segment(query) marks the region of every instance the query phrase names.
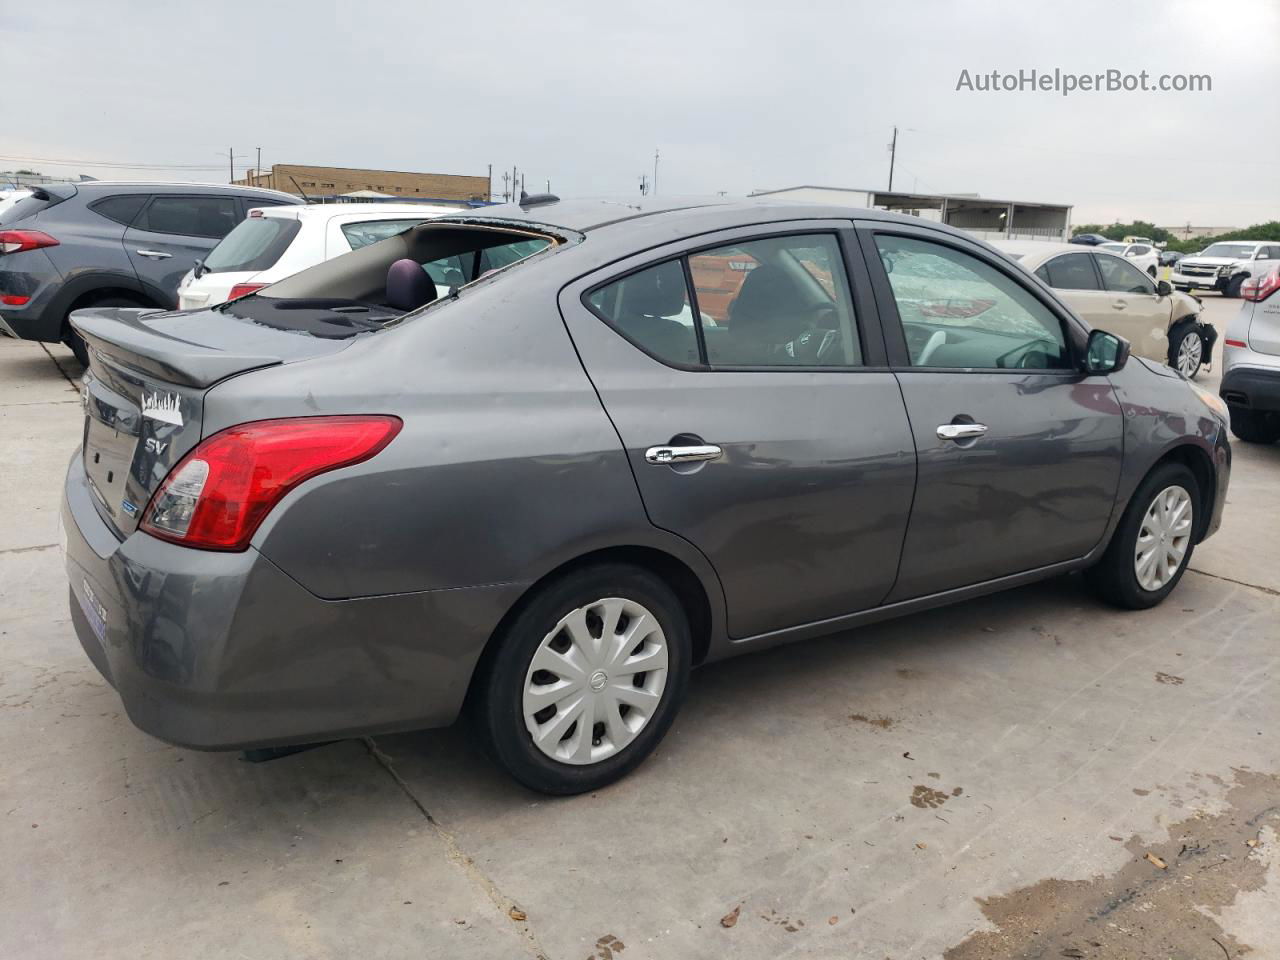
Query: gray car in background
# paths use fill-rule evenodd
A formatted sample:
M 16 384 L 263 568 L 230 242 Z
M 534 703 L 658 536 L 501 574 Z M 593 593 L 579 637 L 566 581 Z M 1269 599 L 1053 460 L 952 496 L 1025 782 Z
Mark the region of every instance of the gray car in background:
M 546 196 L 430 221 L 215 308 L 184 313 L 96 308 L 72 316 L 89 346 L 84 447 L 69 462 L 62 507 L 72 620 L 84 648 L 142 729 L 173 743 L 207 750 L 275 746 L 452 723 L 465 709 L 485 749 L 522 784 L 554 794 L 591 790 L 632 770 L 665 735 L 697 664 L 849 628 L 1081 569 L 1108 601 L 1136 610 L 1159 603 L 1176 587 L 1196 544 L 1219 528 L 1231 464 L 1223 402 L 1161 364 L 1130 357 L 1123 339 L 1088 328 L 1049 290 L 989 247 L 947 227 L 871 210 L 717 201 L 565 202 Z M 431 276 L 457 270 L 461 282 L 443 297 Z
M 66 322 L 70 311 L 89 306 L 176 307 L 177 287 L 183 275 L 243 218 L 250 207 L 300 203 L 299 199 L 277 191 L 235 186 L 94 181 L 39 186 L 0 214 L 0 334 L 49 342 L 66 341 L 86 364 L 83 344 Z

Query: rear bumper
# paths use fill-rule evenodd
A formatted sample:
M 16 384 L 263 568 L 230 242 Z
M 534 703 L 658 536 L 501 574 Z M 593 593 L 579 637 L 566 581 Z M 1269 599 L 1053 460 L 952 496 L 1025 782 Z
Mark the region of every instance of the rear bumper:
M 226 553 L 191 550 L 137 532 L 121 543 L 97 514 L 78 454 L 68 468 L 62 507 L 72 622 L 86 654 L 119 694 L 130 719 L 145 732 L 173 744 L 199 749 L 236 749 L 304 743 L 370 733 L 447 725 L 457 718 L 476 662 L 493 628 L 520 591 L 514 584 L 338 601 L 320 600 L 254 550 Z
M 20 306 L 0 306 L 0 334 L 16 338 L 52 342 L 61 340 L 64 317 L 58 313 L 55 301 L 63 279 L 44 250 L 39 249 L 6 255 L 0 259 L 0 293 L 29 297 L 28 302 Z
M 1220 396 L 1231 405 L 1259 411 L 1280 411 L 1280 367 L 1273 370 L 1265 368 L 1236 366 L 1226 371 L 1220 385 Z

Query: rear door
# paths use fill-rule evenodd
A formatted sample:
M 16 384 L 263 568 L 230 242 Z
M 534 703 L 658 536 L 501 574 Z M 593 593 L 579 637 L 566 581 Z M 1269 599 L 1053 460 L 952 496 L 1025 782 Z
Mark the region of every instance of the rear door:
M 898 579 L 888 601 L 906 600 L 1029 571 L 1084 556 L 1101 540 L 1111 514 L 1121 468 L 1123 420 L 1110 383 L 1105 377 L 1085 377 L 1073 363 L 1085 337 L 1017 271 L 975 243 L 937 231 L 869 221 L 862 234 L 886 336 L 888 354 L 902 388 L 918 452 L 918 481 Z
M 167 305 L 176 304 L 178 286 L 184 274 L 208 253 L 241 220 L 243 213 L 240 200 L 235 195 L 156 194 L 124 233 L 125 248 L 139 280 Z
M 692 542 L 710 559 L 724 587 L 730 636 L 744 638 L 877 606 L 893 586 L 915 478 L 914 448 L 898 385 L 888 368 L 864 269 L 846 222 L 815 221 L 724 232 L 684 241 L 611 265 L 563 289 L 560 307 L 580 356 L 621 438 L 651 522 Z M 696 278 L 714 275 L 701 259 L 715 265 L 727 259 L 741 264 L 745 277 L 731 298 Z

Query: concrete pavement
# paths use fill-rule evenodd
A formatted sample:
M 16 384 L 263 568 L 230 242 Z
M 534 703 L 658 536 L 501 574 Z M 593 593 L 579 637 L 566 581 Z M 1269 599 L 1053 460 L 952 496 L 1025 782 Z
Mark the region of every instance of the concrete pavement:
M 1137 615 L 1103 608 L 1071 577 L 697 671 L 687 706 L 661 749 L 628 780 L 592 795 L 554 801 L 523 791 L 475 754 L 459 729 L 334 744 L 264 764 L 170 748 L 137 731 L 79 649 L 70 626 L 54 517 L 62 471 L 82 424 L 67 351 L 0 339 L 0 480 L 8 497 L 0 548 L 0 957 L 537 957 L 605 960 L 808 957 L 1157 957 L 1276 956 L 1280 939 L 1280 754 L 1275 735 L 1280 708 L 1280 449 L 1239 444 L 1224 529 L 1195 552 L 1193 570 L 1163 607 Z M 1205 298 L 1220 331 L 1237 303 Z

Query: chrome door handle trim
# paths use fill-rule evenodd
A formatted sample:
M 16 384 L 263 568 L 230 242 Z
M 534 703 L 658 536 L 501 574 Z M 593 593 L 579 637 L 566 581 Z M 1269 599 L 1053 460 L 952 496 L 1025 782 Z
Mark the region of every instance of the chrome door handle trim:
M 938 426 L 936 432 L 938 438 L 946 440 L 961 440 L 981 437 L 987 433 L 988 427 L 982 424 L 957 424 L 953 423 Z
M 714 460 L 722 457 L 723 451 L 719 445 L 702 445 L 674 446 L 669 445 L 649 447 L 645 453 L 645 458 L 648 463 L 659 465 L 665 465 Z
M 139 249 L 134 251 L 139 255 L 151 258 L 160 259 L 172 258 L 172 254 L 162 251 Z

